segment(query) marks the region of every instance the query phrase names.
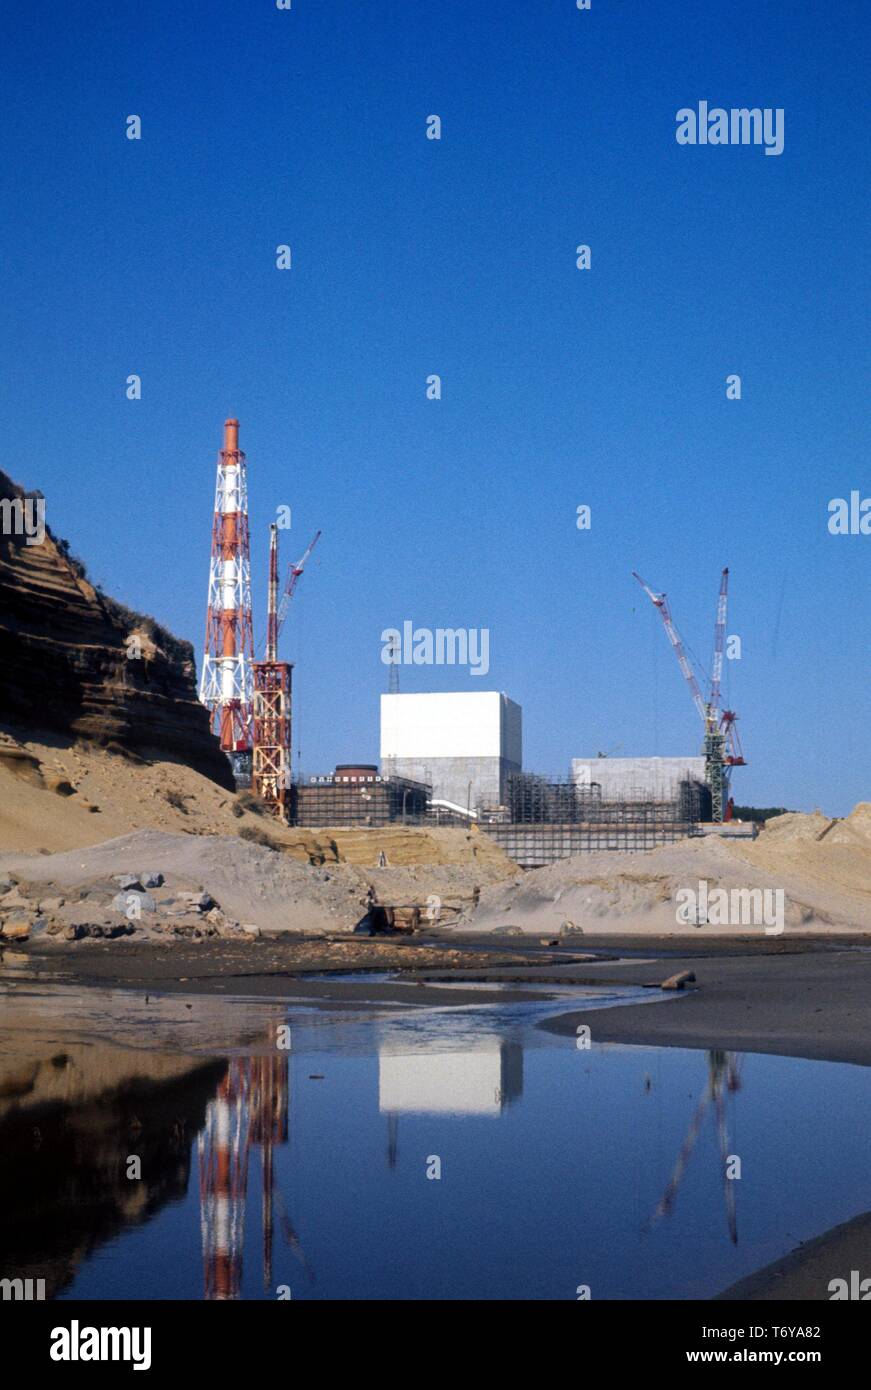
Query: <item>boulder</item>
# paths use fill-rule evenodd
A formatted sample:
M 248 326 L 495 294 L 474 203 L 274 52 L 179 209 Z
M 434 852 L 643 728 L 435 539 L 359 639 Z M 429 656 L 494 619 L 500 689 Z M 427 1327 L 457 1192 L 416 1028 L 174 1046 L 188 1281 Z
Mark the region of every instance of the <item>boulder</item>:
M 14 918 L 4 923 L 2 929 L 2 937 L 4 941 L 26 941 L 30 937 L 32 928 L 30 920 L 26 918 Z
M 162 872 L 152 870 L 140 873 L 139 880 L 143 888 L 148 889 L 160 888 L 165 882 Z
M 137 875 L 127 873 L 114 876 L 114 880 L 123 891 L 131 890 L 142 891 L 144 886 Z
M 21 895 L 17 885 L 5 893 L 0 901 L 0 912 L 17 911 L 32 909 L 33 905 L 29 900 Z
M 181 901 L 188 904 L 196 911 L 206 913 L 210 910 L 218 906 L 216 902 L 210 894 L 201 890 L 196 892 L 181 892 L 177 895 Z

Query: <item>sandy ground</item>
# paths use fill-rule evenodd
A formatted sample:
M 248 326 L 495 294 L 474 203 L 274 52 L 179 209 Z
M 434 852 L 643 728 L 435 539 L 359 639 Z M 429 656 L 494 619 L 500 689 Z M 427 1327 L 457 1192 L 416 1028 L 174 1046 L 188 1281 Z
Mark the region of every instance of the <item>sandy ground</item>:
M 669 956 L 667 960 L 610 961 L 572 971 L 587 982 L 651 985 L 678 971 L 691 970 L 697 981 L 673 1002 L 653 1009 L 633 1005 L 588 1014 L 573 1011 L 546 1025 L 552 1031 L 573 1035 L 580 1023 L 587 1023 L 597 1041 L 761 1052 L 871 1065 L 871 941 L 869 937 L 860 949 L 828 941 L 775 945 L 768 943 L 725 943 L 720 950 L 698 948 Z
M 311 997 L 313 1002 L 406 1002 L 416 1007 L 445 1001 L 444 991 L 427 989 L 427 982 L 449 980 L 460 993 L 464 984 L 493 981 L 519 987 L 558 985 L 659 987 L 667 977 L 684 970 L 695 973 L 696 982 L 652 1009 L 643 1004 L 593 1010 L 571 1009 L 543 1026 L 556 1033 L 574 1035 L 579 1024 L 589 1024 L 594 1041 L 762 1052 L 871 1065 L 871 936 L 860 946 L 826 937 L 788 941 L 741 939 L 705 943 L 652 938 L 638 957 L 623 955 L 625 942 L 615 937 L 591 937 L 579 951 L 549 948 L 534 942 L 504 943 L 452 940 L 339 938 L 263 939 L 245 944 L 227 941 L 161 947 L 136 941 L 78 943 L 65 947 L 4 951 L 3 964 L 16 963 L 42 979 L 192 994 L 222 993 L 251 997 Z M 396 977 L 382 982 L 365 977 L 334 982 L 313 976 L 329 972 L 390 971 Z
M 431 868 L 427 890 L 444 896 L 470 894 L 473 886 L 490 883 L 516 872 L 516 867 L 490 839 L 472 830 L 393 826 L 369 831 L 328 828 L 314 830 L 286 827 L 252 809 L 257 804 L 245 793 L 236 796 L 181 763 L 135 759 L 82 743 L 18 739 L 0 730 L 0 855 L 42 856 L 101 844 L 146 828 L 189 837 L 217 836 L 248 839 L 250 843 L 270 843 L 287 858 L 314 865 L 344 863 L 372 871 L 371 877 L 390 898 L 417 887 L 420 867 Z M 383 854 L 387 868 L 377 867 Z
M 374 888 L 381 903 L 425 905 L 433 894 L 446 921 L 471 902 L 474 886 L 485 876 L 515 871 L 497 858 L 494 864 L 428 864 L 370 869 L 345 862 L 312 863 L 233 835 L 188 835 L 147 828 L 102 843 L 45 855 L 0 854 L 0 869 L 17 881 L 11 890 L 15 909 L 0 895 L 0 918 L 23 914 L 33 920 L 45 904 L 54 904 L 47 912 L 48 922 L 112 924 L 125 921 L 112 902 L 119 891 L 119 876 L 145 877 L 151 872 L 162 875 L 165 883 L 148 891 L 153 903 L 135 922 L 136 932 L 161 931 L 171 925 L 171 911 L 182 904 L 181 894 L 205 891 L 215 900 L 227 921 L 254 926 L 267 933 L 351 932 L 367 913 L 367 891 Z M 406 830 L 402 843 L 426 860 L 432 834 Z M 432 846 L 436 854 L 445 852 L 445 837 L 461 836 L 458 858 L 465 846 L 464 832 L 436 831 Z M 26 901 L 29 909 L 16 906 Z
M 860 803 L 844 821 L 831 821 L 821 816 L 786 815 L 774 819 L 755 841 L 711 837 L 684 840 L 649 851 L 624 854 L 600 852 L 578 855 L 483 889 L 477 909 L 464 915 L 460 929 L 485 932 L 507 927 L 537 935 L 611 933 L 639 936 L 686 934 L 676 917 L 680 890 L 692 890 L 700 898 L 703 881 L 711 898 L 718 889 L 732 895 L 743 890 L 783 891 L 783 934 L 871 931 L 871 803 Z M 717 923 L 713 912 L 695 929 L 700 937 L 731 936 L 743 925 L 765 934 L 765 922 L 731 914 Z
M 867 1278 L 869 1273 L 868 1252 L 871 1245 L 871 1213 L 865 1213 L 848 1222 L 841 1224 L 813 1240 L 806 1242 L 788 1255 L 742 1280 L 720 1294 L 719 1299 L 745 1301 L 826 1301 L 832 1299 L 835 1290 L 829 1287 L 834 1279 L 846 1280 L 849 1286 L 851 1271 L 858 1271 L 860 1280 Z M 858 1297 L 867 1297 L 869 1289 Z

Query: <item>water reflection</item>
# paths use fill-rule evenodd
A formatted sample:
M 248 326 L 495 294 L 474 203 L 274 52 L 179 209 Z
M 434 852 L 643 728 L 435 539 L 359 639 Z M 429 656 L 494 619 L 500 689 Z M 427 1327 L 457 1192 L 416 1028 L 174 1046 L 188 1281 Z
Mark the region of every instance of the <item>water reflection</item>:
M 730 1155 L 727 1120 L 727 1099 L 741 1089 L 741 1056 L 737 1054 L 715 1049 L 708 1052 L 708 1080 L 691 1120 L 668 1183 L 654 1215 L 654 1222 L 673 1213 L 681 1182 L 699 1136 L 706 1112 L 713 1105 L 718 1140 L 727 1226 L 731 1242 L 737 1245 L 736 1186 L 735 1167 L 738 1156 Z
M 293 1298 L 571 1298 L 581 1282 L 598 1298 L 709 1297 L 803 1241 L 867 1208 L 863 1137 L 871 1120 L 871 1090 L 866 1069 L 726 1052 L 596 1046 L 590 1052 L 522 1026 L 522 1011 L 476 1009 L 417 1012 L 413 1017 L 293 1015 L 293 1051 L 276 1050 L 274 1022 L 246 1013 L 247 1054 L 212 1059 L 70 1041 L 55 1050 L 0 1057 L 0 1184 L 8 1195 L 0 1237 L 0 1277 L 45 1278 L 49 1297 L 276 1298 L 287 1288 Z M 426 1159 L 438 1154 L 443 1177 L 428 1181 Z M 141 1179 L 127 1175 L 130 1155 L 141 1158 Z M 740 1180 L 726 1176 L 736 1156 L 744 1164 Z
M 216 1061 L 184 1062 L 150 1054 L 131 1055 L 95 1046 L 58 1052 L 48 1057 L 27 1060 L 0 1058 L 0 1190 L 5 1194 L 0 1239 L 0 1277 L 44 1278 L 48 1298 L 68 1288 L 82 1262 L 123 1232 L 150 1222 L 163 1207 L 184 1197 L 189 1187 L 192 1142 L 204 1123 L 208 1106 L 226 1068 Z M 141 1160 L 141 1180 L 128 1178 L 131 1157 Z
M 272 1279 L 274 1180 L 273 1145 L 288 1142 L 288 1064 L 285 1056 L 280 1055 L 232 1060 L 207 1108 L 205 1125 L 198 1136 L 200 1215 L 204 1269 L 204 1296 L 208 1299 L 238 1298 L 241 1284 L 245 1217 L 248 1201 L 249 1156 L 253 1147 L 260 1146 L 262 1182 L 261 1203 L 264 1287 L 269 1289 Z

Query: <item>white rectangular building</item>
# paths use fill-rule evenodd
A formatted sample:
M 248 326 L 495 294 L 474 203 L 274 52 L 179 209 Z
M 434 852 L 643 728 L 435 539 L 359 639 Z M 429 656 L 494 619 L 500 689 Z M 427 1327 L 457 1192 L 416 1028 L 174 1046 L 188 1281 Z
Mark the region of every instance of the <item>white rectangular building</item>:
M 500 692 L 476 691 L 471 692 L 405 693 L 381 695 L 381 774 L 403 776 L 432 785 L 434 800 L 446 801 L 462 809 L 501 804 L 506 799 L 508 775 L 522 770 L 522 707 Z

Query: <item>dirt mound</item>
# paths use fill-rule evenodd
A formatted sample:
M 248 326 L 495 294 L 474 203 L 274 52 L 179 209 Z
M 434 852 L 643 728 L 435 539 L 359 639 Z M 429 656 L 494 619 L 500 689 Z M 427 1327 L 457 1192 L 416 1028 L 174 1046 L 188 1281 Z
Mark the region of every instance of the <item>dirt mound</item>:
M 867 813 L 860 807 L 842 824 L 852 843 L 831 842 L 835 831 L 809 839 L 801 825 L 784 826 L 778 835 L 763 834 L 755 842 L 712 837 L 689 839 L 650 851 L 630 854 L 598 853 L 579 855 L 481 891 L 479 907 L 465 911 L 460 923 L 464 930 L 495 931 L 512 928 L 532 933 L 572 935 L 585 932 L 660 935 L 763 933 L 766 924 L 751 904 L 760 900 L 757 895 L 782 893 L 784 932 L 871 931 L 871 843 L 858 841 L 867 823 Z M 724 921 L 713 907 L 715 893 L 724 893 L 729 902 Z M 687 906 L 690 921 L 678 922 L 677 907 Z M 783 817 L 779 820 L 814 821 L 813 817 Z M 823 828 L 834 823 L 820 816 Z M 690 901 L 699 905 L 693 918 Z M 769 910 L 777 899 L 768 897 Z
M 851 845 L 871 850 L 871 802 L 862 802 L 843 820 L 835 822 L 825 838 L 830 843 Z
M 80 741 L 52 738 L 47 732 L 41 738 L 21 739 L 0 735 L 0 851 L 47 853 L 93 844 L 145 827 L 195 834 L 266 836 L 279 841 L 285 852 L 304 861 L 337 859 L 337 854 L 330 841 L 311 832 L 285 829 L 245 808 L 236 795 L 180 761 L 148 761 L 119 747 L 113 751 Z
M 812 841 L 818 840 L 833 824 L 833 820 L 817 811 L 811 814 L 797 813 L 787 813 L 771 818 L 766 822 L 763 833 L 767 838 L 781 842 Z
M 267 931 L 336 933 L 353 930 L 365 913 L 367 889 L 373 883 L 381 903 L 425 905 L 431 894 L 458 908 L 471 901 L 474 888 L 518 871 L 497 852 L 491 865 L 474 861 L 458 865 L 442 861 L 454 851 L 452 837 L 466 832 L 436 831 L 430 844 L 425 833 L 408 828 L 395 843 L 403 846 L 410 860 L 438 855 L 435 865 L 417 864 L 368 870 L 337 860 L 335 846 L 325 837 L 324 848 L 334 856 L 324 862 L 309 862 L 314 839 L 308 831 L 304 856 L 297 856 L 279 843 L 277 850 L 236 835 L 171 833 L 147 828 L 98 844 L 53 854 L 0 856 L 0 868 L 20 880 L 20 890 L 36 902 L 67 899 L 52 915 L 69 923 L 115 920 L 112 901 L 119 891 L 117 875 L 139 876 L 146 871 L 163 876 L 167 883 L 151 892 L 157 907 L 146 911 L 143 924 L 170 925 L 180 895 L 201 891 L 215 899 L 223 915 L 232 922 L 253 924 Z M 276 836 L 286 833 L 290 842 L 301 833 L 275 826 Z M 415 849 L 417 835 L 423 848 Z
M 479 870 L 483 881 L 516 873 L 516 866 L 493 840 L 475 829 L 423 828 L 392 825 L 379 829 L 327 829 L 317 832 L 334 841 L 340 860 L 366 867 L 378 867 L 382 853 L 390 867 L 425 865 L 468 865 Z
M 125 874 L 136 876 L 147 869 L 162 874 L 172 893 L 203 891 L 215 899 L 224 915 L 240 923 L 252 923 L 268 931 L 330 932 L 351 930 L 363 913 L 366 884 L 359 872 L 349 866 L 333 865 L 327 868 L 300 863 L 289 856 L 234 837 L 174 834 L 153 830 L 141 830 L 95 846 L 44 856 L 2 856 L 2 868 L 21 878 L 23 886 L 38 885 L 40 899 L 55 894 L 72 896 L 72 890 L 86 893 L 90 900 L 101 899 L 119 891 L 114 876 Z

